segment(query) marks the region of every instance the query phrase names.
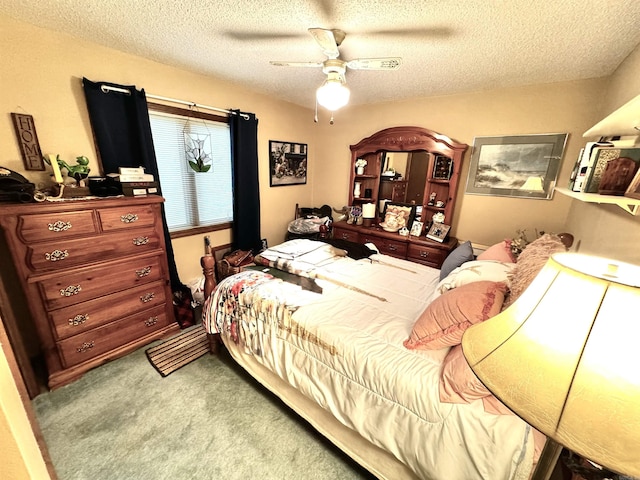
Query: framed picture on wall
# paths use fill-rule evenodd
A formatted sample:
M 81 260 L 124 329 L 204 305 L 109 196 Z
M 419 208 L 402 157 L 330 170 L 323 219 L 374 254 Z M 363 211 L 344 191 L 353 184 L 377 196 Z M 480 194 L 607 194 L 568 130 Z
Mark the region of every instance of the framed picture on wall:
M 307 180 L 307 144 L 291 142 L 276 141 L 270 140 L 269 145 L 270 179 L 270 187 L 279 186 L 306 184 Z
M 532 135 L 490 137 L 475 137 L 466 189 L 466 193 L 471 194 L 532 198 L 537 199 L 551 199 L 559 171 L 568 134 L 536 134 Z

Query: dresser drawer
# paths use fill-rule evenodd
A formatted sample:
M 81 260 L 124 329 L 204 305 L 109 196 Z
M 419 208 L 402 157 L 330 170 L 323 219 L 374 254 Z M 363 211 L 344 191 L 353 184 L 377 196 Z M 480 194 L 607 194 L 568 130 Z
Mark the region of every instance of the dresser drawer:
M 95 268 L 80 270 L 67 274 L 63 277 L 58 276 L 38 282 L 39 287 L 47 309 L 51 310 L 82 302 L 117 291 L 127 290 L 138 285 L 148 283 L 163 278 L 165 274 L 162 270 L 162 259 L 158 256 L 142 258 L 135 258 L 122 262 L 114 262 L 104 265 L 100 265 Z
M 113 208 L 97 209 L 99 219 L 103 231 L 107 232 L 117 230 L 126 229 L 130 229 L 154 225 L 155 220 L 154 209 L 149 205 L 139 205 L 117 208 Z
M 171 300 L 165 298 L 165 281 L 160 281 L 143 285 L 124 291 L 115 293 L 74 305 L 51 311 L 48 313 L 58 338 L 63 338 L 83 332 L 125 316 L 135 312 L 141 311 L 157 305 L 162 305 Z
M 448 252 L 445 250 L 414 244 L 410 244 L 408 251 L 408 259 L 412 261 L 436 268 L 440 268 Z
M 407 243 L 388 239 L 381 237 L 366 235 L 367 234 L 359 236 L 361 243 L 374 243 L 380 252 L 380 253 L 401 258 L 405 258 L 407 253 Z
M 337 229 L 334 229 L 333 238 L 335 238 L 349 241 L 354 242 L 358 242 L 358 234 L 359 233 L 348 230 L 340 229 L 335 228 Z
M 98 229 L 93 210 L 81 210 L 81 211 L 26 215 L 20 215 L 18 223 L 18 236 L 26 243 L 49 241 L 77 236 L 86 236 L 98 233 Z
M 65 368 L 72 366 L 110 351 L 162 328 L 169 324 L 163 305 L 119 320 L 61 341 L 58 344 L 62 362 Z
M 139 229 L 134 231 L 100 235 L 98 237 L 68 240 L 60 240 L 28 246 L 26 263 L 32 271 L 40 271 L 66 268 L 72 266 L 76 266 L 133 254 L 149 252 L 162 246 L 162 241 L 152 229 Z

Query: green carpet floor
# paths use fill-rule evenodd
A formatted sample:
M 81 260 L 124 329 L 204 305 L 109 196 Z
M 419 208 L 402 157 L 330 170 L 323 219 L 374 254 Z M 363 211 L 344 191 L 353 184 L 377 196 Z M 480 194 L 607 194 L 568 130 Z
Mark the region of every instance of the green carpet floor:
M 225 353 L 218 357 L 207 354 L 163 379 L 150 364 L 144 353 L 147 346 L 129 355 L 92 370 L 73 383 L 34 398 L 33 404 L 59 480 L 218 479 L 224 480 L 277 479 L 370 479 L 375 478 L 349 459 L 250 377 Z

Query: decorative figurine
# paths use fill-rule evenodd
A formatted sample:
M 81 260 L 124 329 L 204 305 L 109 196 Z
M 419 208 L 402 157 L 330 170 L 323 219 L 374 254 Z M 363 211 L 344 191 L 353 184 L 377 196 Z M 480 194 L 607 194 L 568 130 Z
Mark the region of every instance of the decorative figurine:
M 440 212 L 437 213 L 432 216 L 433 223 L 444 223 L 445 219 L 445 217 L 444 213 Z
M 430 195 L 429 200 L 427 205 L 429 206 L 433 206 L 435 205 L 436 193 L 434 192 L 433 191 Z

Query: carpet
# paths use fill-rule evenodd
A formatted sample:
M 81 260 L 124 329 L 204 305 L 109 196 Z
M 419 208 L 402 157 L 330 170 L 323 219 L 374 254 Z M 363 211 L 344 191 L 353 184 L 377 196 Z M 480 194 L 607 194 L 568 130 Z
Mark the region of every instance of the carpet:
M 165 377 L 209 352 L 209 346 L 206 332 L 201 325 L 196 325 L 184 330 L 179 334 L 157 345 L 146 350 L 145 352 L 149 361 L 156 370 L 164 377 Z
M 150 345 L 93 369 L 74 382 L 37 396 L 33 401 L 37 418 L 59 480 L 279 480 L 288 479 L 321 480 L 375 480 L 374 476 L 362 469 L 244 371 L 224 349 L 217 355 L 204 355 L 163 379 L 149 364 L 145 351 Z M 4 470 L 0 465 L 0 479 Z

